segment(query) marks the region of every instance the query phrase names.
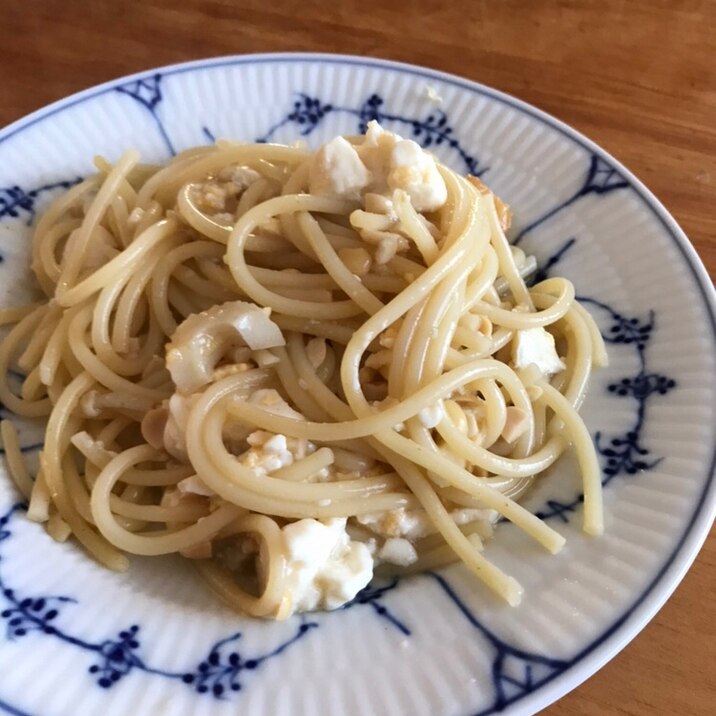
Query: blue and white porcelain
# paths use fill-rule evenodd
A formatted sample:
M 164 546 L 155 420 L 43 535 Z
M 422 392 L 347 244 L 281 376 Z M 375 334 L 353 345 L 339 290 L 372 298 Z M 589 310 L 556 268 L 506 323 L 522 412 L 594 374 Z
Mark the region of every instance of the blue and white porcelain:
M 29 295 L 28 240 L 34 218 L 57 192 L 90 172 L 96 153 L 115 160 L 129 145 L 139 149 L 147 161 L 162 161 L 178 150 L 220 137 L 287 142 L 302 138 L 314 147 L 337 133 L 357 133 L 370 118 L 423 144 L 456 170 L 478 174 L 515 209 L 513 240 L 538 257 L 541 273 L 558 272 L 572 279 L 607 340 L 612 364 L 596 374 L 583 412 L 602 458 L 607 534 L 596 540 L 580 532 L 582 494 L 574 460 L 565 456 L 529 497 L 528 505 L 565 534 L 568 546 L 557 557 L 548 554 L 507 523 L 499 525 L 488 555 L 526 587 L 522 606 L 513 609 L 500 602 L 460 566 L 398 582 L 374 583 L 345 609 L 270 623 L 243 618 L 218 605 L 182 559 L 133 559 L 128 575 L 111 574 L 89 560 L 74 543 L 55 544 L 39 526 L 26 521 L 17 495 L 0 467 L 0 712 L 37 716 L 156 714 L 262 714 L 299 716 L 532 714 L 573 688 L 618 652 L 646 624 L 680 581 L 710 528 L 716 506 L 714 482 L 716 379 L 716 313 L 713 286 L 681 229 L 641 183 L 601 149 L 560 122 L 515 99 L 475 83 L 422 68 L 369 59 L 322 55 L 258 55 L 209 60 L 164 68 L 105 84 L 44 108 L 0 132 L 0 305 L 17 304 Z M 40 447 L 41 430 L 26 420 L 20 436 L 30 461 Z

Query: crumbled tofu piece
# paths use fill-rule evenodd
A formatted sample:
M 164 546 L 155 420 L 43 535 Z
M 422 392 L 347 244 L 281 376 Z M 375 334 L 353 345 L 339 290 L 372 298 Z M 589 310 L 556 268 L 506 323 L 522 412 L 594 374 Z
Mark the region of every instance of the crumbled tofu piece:
M 288 466 L 314 452 L 316 448 L 314 444 L 303 438 L 294 438 L 261 430 L 250 433 L 246 438 L 246 442 L 250 447 L 239 455 L 237 459 L 245 467 L 251 468 L 259 474 L 264 475 Z
M 208 211 L 219 211 L 224 208 L 228 195 L 226 188 L 217 182 L 213 181 L 207 181 L 201 184 L 193 185 L 192 199 L 200 209 Z
M 516 331 L 512 344 L 512 356 L 513 364 L 516 369 L 524 369 L 533 363 L 543 375 L 550 376 L 565 369 L 565 365 L 556 352 L 554 337 L 542 327 L 521 330 Z
M 354 598 L 358 592 L 370 582 L 373 574 L 373 559 L 367 546 L 361 542 L 351 540 L 346 531 L 346 518 L 336 518 L 323 521 L 304 519 L 288 524 L 282 529 L 287 563 L 286 592 L 287 605 L 282 605 L 282 616 L 319 609 L 333 610 L 340 607 Z
M 403 139 L 400 135 L 384 130 L 377 120 L 370 120 L 367 125 L 364 139 L 360 146 L 362 159 L 370 169 L 374 168 L 377 162 L 386 158 L 386 150 L 389 152 L 396 142 Z M 366 148 L 379 150 L 379 153 L 367 152 Z
M 365 362 L 365 367 L 374 369 L 378 369 L 384 366 L 389 365 L 392 360 L 392 350 L 385 349 L 370 354 Z
M 391 156 L 391 170 L 387 178 L 387 184 L 392 189 L 400 189 L 407 193 L 416 211 L 425 212 L 433 211 L 444 205 L 447 199 L 447 188 L 433 157 L 425 152 L 414 140 L 400 140 L 393 149 Z
M 262 446 L 254 447 L 254 445 L 237 457 L 238 460 L 242 466 L 249 468 L 262 475 L 268 474 L 284 467 L 290 466 L 294 461 L 294 455 L 287 449 L 285 436 L 273 436 L 283 438 L 282 442 L 272 439 Z M 271 443 L 271 449 L 266 448 Z M 279 449 L 282 444 L 284 449 Z
M 463 525 L 480 520 L 490 524 L 495 523 L 499 516 L 497 512 L 491 509 L 471 508 L 458 508 L 450 511 L 451 519 L 458 525 Z
M 368 528 L 374 533 L 387 538 L 403 538 L 413 541 L 434 534 L 437 530 L 425 511 L 421 509 L 413 510 L 407 510 L 403 508 L 388 511 L 358 515 L 355 519 L 358 523 Z M 487 525 L 494 523 L 499 515 L 494 510 L 475 508 L 457 508 L 449 511 L 451 518 L 458 526 L 479 520 Z
M 431 406 L 428 406 L 422 409 L 418 413 L 418 418 L 423 427 L 430 429 L 435 428 L 441 421 L 444 416 L 444 410 L 442 402 L 438 402 Z
M 363 190 L 367 187 L 371 179 L 369 171 L 363 163 L 356 150 L 349 142 L 342 137 L 337 137 L 318 149 L 311 163 L 309 170 L 309 189 L 312 194 L 334 196 L 351 199 L 359 199 Z
M 177 483 L 177 488 L 180 494 L 193 494 L 208 497 L 213 497 L 216 493 L 210 488 L 196 475 L 193 475 L 182 480 Z
M 422 510 L 406 510 L 402 507 L 394 510 L 376 513 L 366 513 L 355 518 L 358 523 L 367 527 L 377 534 L 388 537 L 404 537 L 410 539 L 416 539 L 430 533 L 431 523 L 426 513 Z
M 252 468 L 263 474 L 288 466 L 314 452 L 316 448 L 314 444 L 303 438 L 296 438 L 261 430 L 250 433 L 246 438 L 246 442 L 249 446 L 248 450 L 244 451 L 238 458 L 244 465 Z
M 506 421 L 500 436 L 509 443 L 515 442 L 527 429 L 529 424 L 528 414 L 523 410 L 514 406 L 508 406 L 506 410 Z
M 381 265 L 387 264 L 397 254 L 399 245 L 398 238 L 393 234 L 387 234 L 386 236 L 380 239 L 375 250 L 374 257 L 376 264 Z
M 287 437 L 281 434 L 275 434 L 262 445 L 264 451 L 271 454 L 280 454 L 287 451 Z
M 433 157 L 412 140 L 407 140 L 394 133 L 385 131 L 376 121 L 369 121 L 364 141 L 355 148 L 372 175 L 371 192 L 376 194 L 402 190 L 406 192 L 414 208 L 420 212 L 434 211 L 444 205 L 447 199 L 447 188 Z
M 403 538 L 387 538 L 378 553 L 378 558 L 383 561 L 400 566 L 406 567 L 414 563 L 418 558 L 416 550 L 412 543 L 408 540 Z
M 247 188 L 262 176 L 259 173 L 250 167 L 243 165 L 236 165 L 227 168 L 223 174 L 220 173 L 220 178 L 226 180 L 232 181 L 235 186 L 242 190 Z
M 228 212 L 220 212 L 215 214 L 211 217 L 214 222 L 225 225 L 225 226 L 229 227 L 235 223 L 235 219 L 234 215 Z
M 246 439 L 247 444 L 253 447 L 259 447 L 263 446 L 266 442 L 274 436 L 275 434 L 267 431 L 259 430 L 260 431 L 255 431 L 249 434 Z

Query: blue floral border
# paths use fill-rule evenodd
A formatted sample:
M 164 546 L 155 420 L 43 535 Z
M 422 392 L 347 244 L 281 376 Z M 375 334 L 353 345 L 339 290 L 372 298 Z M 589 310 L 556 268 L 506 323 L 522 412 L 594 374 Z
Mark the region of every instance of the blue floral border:
M 700 277 L 684 247 L 660 212 L 653 207 L 650 199 L 640 186 L 631 184 L 612 165 L 581 138 L 538 112 L 509 98 L 455 78 L 447 78 L 435 73 L 398 66 L 394 66 L 404 73 L 449 83 L 492 98 L 548 124 L 578 144 L 583 144 L 590 153 L 590 165 L 583 183 L 569 198 L 522 229 L 515 239 L 517 243 L 527 234 L 581 198 L 590 194 L 599 195 L 613 190 L 631 186 L 673 239 L 694 275 L 707 307 L 711 308 L 708 296 L 700 282 Z M 626 436 L 613 438 L 607 446 L 600 442 L 600 451 L 607 459 L 604 475 L 609 479 L 623 472 L 629 473 L 641 469 L 646 469 L 655 463 L 645 459 L 648 450 L 639 444 L 645 414 L 646 400 L 654 394 L 662 394 L 674 387 L 669 378 L 648 372 L 643 360 L 639 374 L 610 386 L 610 391 L 621 397 L 628 397 L 637 401 L 637 425 Z M 547 665 L 551 671 L 546 678 L 535 681 L 529 671 L 516 687 L 518 692 L 514 697 L 507 697 L 505 690 L 511 681 L 495 683 L 496 697 L 493 706 L 480 714 L 492 713 L 521 698 L 583 659 L 588 654 L 602 644 L 630 618 L 672 564 L 688 537 L 700 511 L 699 506 L 674 551 L 644 593 L 626 613 L 599 638 L 568 662 L 547 659 Z M 649 335 L 654 326 L 653 318 L 641 319 L 626 318 L 605 304 L 589 298 L 613 320 L 613 335 L 606 335 L 609 342 L 633 345 L 643 359 L 646 341 L 640 341 L 640 330 L 644 328 Z M 316 59 L 305 56 L 237 59 L 181 66 L 163 73 L 164 75 L 190 71 L 202 66 L 220 66 L 224 64 L 242 64 L 246 62 L 279 62 L 288 59 L 299 62 L 317 61 L 344 64 L 368 65 L 392 68 L 391 63 L 344 59 L 330 60 L 322 56 Z M 138 92 L 143 91 L 141 81 L 150 82 L 151 78 L 161 77 L 162 73 L 155 74 L 101 89 L 93 94 L 86 93 L 78 99 L 56 106 L 48 113 L 35 115 L 0 138 L 0 143 L 27 126 L 88 97 L 114 90 L 130 94 L 126 89 L 133 85 Z M 144 99 L 133 98 L 145 106 L 156 122 L 161 133 L 166 134 L 157 111 L 161 96 L 157 99 L 148 84 L 149 93 Z M 459 608 L 462 603 L 442 577 L 435 575 L 435 579 Z M 308 111 L 305 94 L 302 105 L 294 108 L 295 117 L 286 116 L 284 123 L 297 122 L 301 111 Z M 31 222 L 34 202 L 32 191 L 28 191 L 30 206 L 21 203 L 16 206 L 27 213 Z M 573 245 L 575 240 L 571 238 L 560 255 L 554 256 L 545 263 L 544 270 L 548 269 Z M 716 450 L 703 491 L 704 497 L 712 485 Z M 493 639 L 499 657 L 504 642 L 483 630 L 483 635 Z M 382 616 L 378 598 L 364 602 L 373 605 L 377 615 Z M 11 713 L 23 713 L 1 701 L 0 707 Z M 131 630 L 118 638 L 132 643 Z M 348 111 L 360 117 L 360 111 L 336 107 L 334 111 Z M 480 630 L 473 615 L 464 612 L 469 621 Z M 711 326 L 716 333 L 716 319 L 710 310 Z M 208 140 L 212 138 L 211 131 L 204 126 L 203 133 Z M 32 190 L 40 193 L 53 189 L 49 186 Z M 45 602 L 39 610 L 46 609 L 45 614 L 53 610 Z M 173 152 L 171 141 L 165 136 L 168 151 Z M 390 615 L 397 622 L 394 626 L 407 628 L 401 621 Z M 544 666 L 540 660 L 546 657 L 537 656 L 539 663 Z M 279 128 L 275 125 L 269 133 Z M 427 126 L 432 127 L 432 119 Z M 415 120 L 422 123 L 428 120 Z
M 5 626 L 5 639 L 12 641 L 37 633 L 59 640 L 93 656 L 94 661 L 87 669 L 101 688 L 108 689 L 132 672 L 139 671 L 182 682 L 199 693 L 210 693 L 217 698 L 222 698 L 231 691 L 236 692 L 242 690 L 242 678 L 246 672 L 253 672 L 266 662 L 278 656 L 318 626 L 316 622 L 301 618 L 294 634 L 267 653 L 246 657 L 235 646 L 242 636 L 240 631 L 214 643 L 196 665 L 182 671 L 170 671 L 147 664 L 140 654 L 140 625 L 134 624 L 119 631 L 116 636 L 90 641 L 71 634 L 60 626 L 64 608 L 78 601 L 72 597 L 52 595 L 34 596 L 19 595 L 16 590 L 8 586 L 0 571 L 0 593 L 7 604 L 0 614 Z M 15 504 L 0 519 L 0 545 L 11 537 L 10 523 L 15 514 L 25 508 L 23 504 Z M 0 554 L 0 567 L 4 557 Z

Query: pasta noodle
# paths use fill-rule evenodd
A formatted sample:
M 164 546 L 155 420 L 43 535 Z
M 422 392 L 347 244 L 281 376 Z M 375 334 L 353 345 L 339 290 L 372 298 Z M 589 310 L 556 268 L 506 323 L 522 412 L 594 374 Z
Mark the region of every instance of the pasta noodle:
M 2 421 L 2 438 L 10 472 L 30 506 L 28 514 L 60 541 L 72 534 L 95 559 L 114 570 L 127 570 L 127 554 L 159 555 L 177 552 L 196 561 L 198 572 L 225 602 L 254 616 L 281 618 L 301 609 L 332 608 L 352 597 L 374 571 L 413 572 L 460 559 L 489 587 L 513 605 L 520 601 L 521 586 L 486 557 L 482 545 L 501 515 L 553 553 L 565 539 L 515 501 L 573 444 L 584 483 L 584 531 L 595 536 L 603 532 L 600 473 L 591 439 L 578 413 L 593 366 L 605 365 L 607 356 L 598 331 L 565 278 L 550 278 L 528 288 L 523 278 L 530 264 L 505 238 L 510 210 L 477 179 L 460 177 L 413 144 L 371 123 L 366 136 L 333 140 L 314 154 L 300 147 L 225 142 L 184 152 L 162 167 L 143 166 L 132 149 L 113 165 L 98 157 L 96 174 L 59 197 L 45 212 L 33 232 L 32 267 L 45 299 L 27 306 L 0 310 L 0 324 L 12 325 L 0 348 L 0 400 L 15 415 L 48 419 L 38 475 L 30 477 L 12 424 Z M 333 542 L 311 574 L 313 598 L 298 593 L 308 578 L 295 545 L 330 530 Z M 358 586 L 344 587 L 368 559 L 370 567 Z M 11 387 L 11 367 L 25 375 L 20 389 Z

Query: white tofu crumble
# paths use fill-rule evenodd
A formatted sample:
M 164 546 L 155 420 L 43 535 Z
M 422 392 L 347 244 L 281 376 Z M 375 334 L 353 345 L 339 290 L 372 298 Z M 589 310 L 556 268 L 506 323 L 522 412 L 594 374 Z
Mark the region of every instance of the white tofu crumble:
M 182 480 L 177 483 L 177 489 L 181 495 L 192 494 L 208 497 L 212 497 L 217 494 L 210 488 L 196 475 L 193 475 Z
M 282 529 L 287 563 L 286 598 L 289 602 L 285 616 L 298 612 L 313 611 L 319 609 L 334 610 L 352 600 L 360 590 L 370 582 L 373 574 L 373 559 L 367 546 L 361 542 L 351 540 L 346 531 L 346 518 L 336 518 L 323 521 L 304 519 L 288 524 Z
M 387 538 L 378 552 L 377 556 L 381 561 L 390 563 L 399 566 L 406 567 L 417 561 L 418 557 L 417 552 L 414 546 L 409 540 L 402 538 Z
M 394 190 L 402 190 L 407 194 L 415 210 L 419 212 L 432 212 L 444 205 L 447 199 L 447 188 L 434 157 L 422 149 L 418 143 L 383 129 L 376 120 L 369 122 L 365 136 L 360 144 L 354 146 L 342 137 L 337 137 L 321 147 L 316 153 L 309 168 L 309 189 L 311 193 L 365 201 L 366 208 L 371 211 L 381 203 L 376 197 L 384 194 L 387 203 Z M 371 196 L 370 200 L 364 197 L 367 190 Z M 382 207 L 387 208 L 390 204 L 384 203 Z
M 402 190 L 407 193 L 415 209 L 421 212 L 429 212 L 440 208 L 447 201 L 447 188 L 434 159 L 428 154 L 415 141 L 402 139 L 397 141 L 392 150 L 390 160 L 390 170 L 386 180 L 389 188 Z
M 513 364 L 516 369 L 525 369 L 531 365 L 535 365 L 544 376 L 551 376 L 565 369 L 565 364 L 559 357 L 556 350 L 554 337 L 542 327 L 538 327 L 516 331 L 512 344 L 512 354 Z
M 442 403 L 437 403 L 433 405 L 422 408 L 418 413 L 418 418 L 423 427 L 427 429 L 435 428 L 441 421 L 444 416 L 444 409 Z
M 247 450 L 238 456 L 238 460 L 242 466 L 250 468 L 259 474 L 269 474 L 284 467 L 292 465 L 296 460 L 300 460 L 315 450 L 315 446 L 304 438 L 288 438 L 284 435 L 261 430 L 253 432 L 245 439 L 249 446 Z
M 404 537 L 410 539 L 416 539 L 425 535 L 430 526 L 430 520 L 424 511 L 399 509 L 375 513 L 366 513 L 355 518 L 357 522 L 379 535 L 389 537 Z
M 394 190 L 404 190 L 416 210 L 420 212 L 434 211 L 442 206 L 447 199 L 447 188 L 433 157 L 412 140 L 407 140 L 397 134 L 384 130 L 376 120 L 369 122 L 364 140 L 357 148 L 358 153 L 372 175 L 371 189 L 372 193 L 390 194 Z
M 423 509 L 407 510 L 402 507 L 389 511 L 373 513 L 368 513 L 355 517 L 356 521 L 378 535 L 389 538 L 403 538 L 413 541 L 427 536 L 436 532 L 435 525 Z M 449 511 L 451 519 L 458 525 L 462 525 L 479 520 L 487 526 L 495 522 L 498 516 L 497 512 L 491 509 L 471 508 L 456 508 Z
M 309 189 L 312 194 L 334 196 L 350 199 L 359 199 L 363 190 L 368 186 L 371 178 L 368 170 L 361 160 L 355 148 L 344 137 L 336 137 L 318 150 L 311 163 L 309 170 Z
M 226 168 L 225 176 L 220 173 L 219 179 L 228 179 L 232 181 L 236 187 L 243 190 L 247 188 L 256 181 L 262 177 L 256 170 L 244 165 L 234 165 Z

